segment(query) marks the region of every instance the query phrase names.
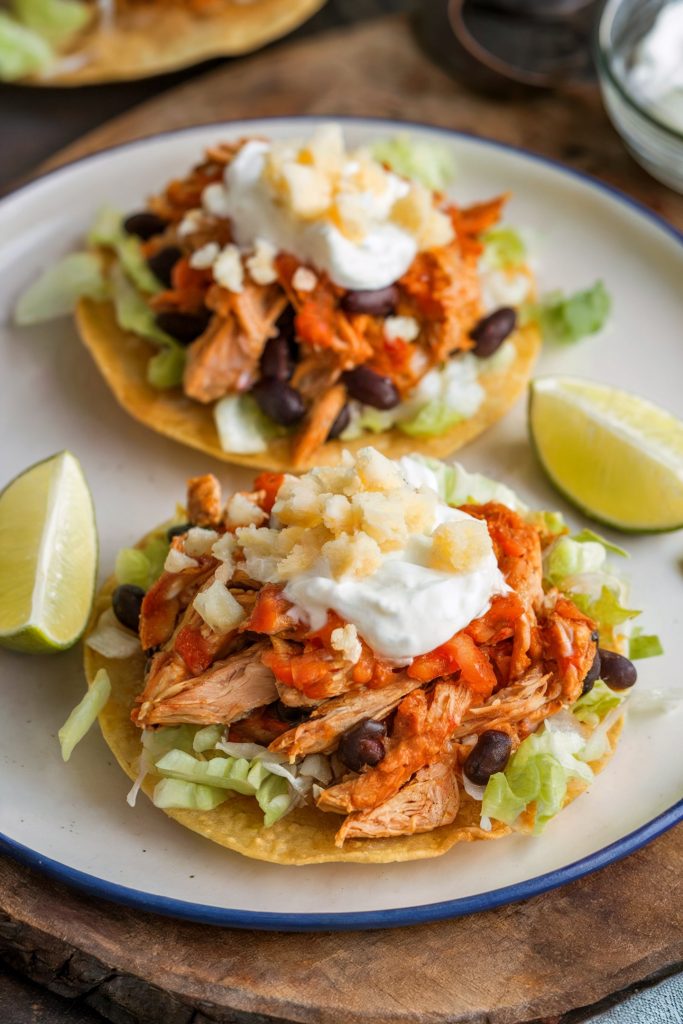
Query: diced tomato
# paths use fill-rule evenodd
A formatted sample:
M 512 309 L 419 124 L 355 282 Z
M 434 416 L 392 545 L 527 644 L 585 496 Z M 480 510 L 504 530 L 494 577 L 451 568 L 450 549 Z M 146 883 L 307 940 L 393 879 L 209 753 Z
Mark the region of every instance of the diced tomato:
M 178 633 L 175 639 L 174 646 L 175 651 L 182 657 L 192 674 L 197 675 L 205 671 L 211 664 L 215 656 L 215 651 L 208 647 L 199 630 L 195 628 L 183 627 Z
M 260 505 L 264 512 L 270 514 L 280 488 L 284 480 L 284 474 L 263 472 L 254 479 L 254 491 L 264 491 L 265 495 L 261 500 Z
M 283 597 L 280 587 L 267 584 L 260 592 L 258 598 L 249 618 L 242 628 L 254 632 L 272 635 L 292 625 L 287 616 L 292 604 Z
M 496 676 L 486 655 L 465 632 L 461 632 L 435 650 L 415 658 L 406 672 L 410 677 L 425 682 L 460 672 L 460 680 L 465 683 L 472 692 L 480 697 L 488 697 L 493 691 L 496 685 Z
M 212 278 L 211 271 L 204 269 L 196 269 L 190 266 L 188 258 L 180 258 L 174 265 L 171 272 L 171 279 L 173 290 L 184 291 L 199 289 L 203 290 L 211 284 Z

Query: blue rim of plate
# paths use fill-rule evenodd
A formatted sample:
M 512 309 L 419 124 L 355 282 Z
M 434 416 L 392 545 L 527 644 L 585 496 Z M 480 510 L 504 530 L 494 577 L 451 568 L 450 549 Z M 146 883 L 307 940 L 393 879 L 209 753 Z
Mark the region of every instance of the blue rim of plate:
M 422 924 L 489 910 L 538 895 L 581 878 L 636 851 L 683 820 L 683 803 L 683 798 L 645 824 L 594 853 L 553 871 L 501 888 L 441 902 L 384 910 L 341 913 L 276 913 L 232 909 L 184 901 L 131 888 L 91 875 L 45 856 L 0 832 L 0 851 L 20 862 L 91 895 L 140 910 L 217 926 L 293 932 L 361 930 Z M 17 196 L 37 187 L 47 177 L 57 177 L 75 167 L 124 149 L 148 145 L 158 138 L 188 135 L 212 128 L 221 129 L 234 124 L 309 121 L 325 122 L 330 120 L 380 126 L 393 130 L 408 127 L 443 135 L 455 141 L 466 140 L 515 154 L 588 184 L 636 212 L 683 246 L 683 233 L 642 202 L 588 173 L 568 167 L 556 160 L 513 145 L 469 133 L 413 121 L 398 121 L 374 117 L 298 115 L 243 119 L 232 122 L 216 122 L 163 132 L 156 135 L 119 144 L 89 155 L 47 172 L 11 192 L 0 201 L 0 208 Z

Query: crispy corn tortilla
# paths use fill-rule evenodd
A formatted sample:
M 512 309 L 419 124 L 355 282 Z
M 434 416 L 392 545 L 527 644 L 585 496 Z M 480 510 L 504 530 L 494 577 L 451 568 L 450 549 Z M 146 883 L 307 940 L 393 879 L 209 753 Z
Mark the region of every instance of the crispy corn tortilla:
M 76 321 L 81 338 L 120 405 L 137 420 L 159 433 L 225 461 L 248 467 L 263 468 L 278 472 L 291 471 L 291 441 L 287 438 L 274 439 L 263 453 L 247 455 L 225 452 L 220 446 L 213 415 L 213 405 L 203 405 L 188 398 L 178 389 L 159 391 L 146 382 L 147 361 L 158 349 L 143 339 L 119 328 L 112 303 L 82 299 L 77 306 Z M 489 372 L 479 378 L 486 393 L 484 401 L 473 417 L 455 425 L 439 437 L 425 438 L 411 437 L 393 429 L 381 434 L 372 435 L 371 443 L 385 455 L 394 459 L 417 451 L 428 456 L 443 458 L 469 442 L 502 417 L 513 405 L 525 389 L 540 347 L 540 334 L 536 325 L 530 324 L 517 330 L 511 337 L 516 350 L 516 358 L 502 370 Z M 338 464 L 344 448 L 354 452 L 370 443 L 366 435 L 353 441 L 329 441 L 314 453 L 308 463 L 296 468 L 301 471 L 317 466 Z
M 263 814 L 255 799 L 231 793 L 226 801 L 210 812 L 165 809 L 166 814 L 180 824 L 222 846 L 251 858 L 286 865 L 300 865 L 329 862 L 386 863 L 439 857 L 458 843 L 502 838 L 513 830 L 497 821 L 488 832 L 479 827 L 480 805 L 461 789 L 460 811 L 454 823 L 425 833 L 404 837 L 345 841 L 342 850 L 335 846 L 334 837 L 343 817 L 308 807 L 297 808 L 268 829 L 263 826 Z M 112 685 L 111 697 L 99 717 L 103 737 L 125 773 L 133 780 L 137 777 L 141 746 L 140 731 L 129 719 L 134 700 L 142 687 L 145 657 L 142 652 L 128 659 L 108 659 L 84 645 L 84 662 L 87 681 L 91 685 L 99 668 L 107 669 Z M 110 606 L 115 580 L 110 578 L 96 599 L 86 636 L 94 629 L 101 613 Z M 621 717 L 608 732 L 609 751 L 602 759 L 590 764 L 596 773 L 602 770 L 614 752 L 623 722 Z M 570 803 L 587 787 L 572 780 L 565 803 Z M 146 777 L 141 788 L 149 798 L 159 777 Z
M 291 31 L 314 14 L 326 0 L 253 0 L 249 3 L 241 3 L 236 0 L 224 0 L 221 9 L 212 14 L 198 15 L 189 10 L 159 0 L 147 9 L 129 10 L 120 16 L 112 27 L 98 28 L 83 34 L 80 43 L 50 71 L 24 79 L 22 84 L 71 86 L 141 78 L 165 73 L 215 57 L 238 55 L 254 50 Z

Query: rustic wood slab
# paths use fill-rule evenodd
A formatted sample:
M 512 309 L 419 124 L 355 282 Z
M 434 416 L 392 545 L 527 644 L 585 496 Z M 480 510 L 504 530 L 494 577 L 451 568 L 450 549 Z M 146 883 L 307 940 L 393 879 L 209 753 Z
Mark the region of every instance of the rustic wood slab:
M 517 905 L 449 922 L 400 930 L 301 936 L 216 929 L 152 916 L 90 898 L 8 860 L 0 860 L 0 958 L 52 990 L 83 1001 L 117 1024 L 193 1024 L 264 1021 L 359 1024 L 511 1024 L 531 1020 L 557 1024 L 568 1010 L 589 1005 L 648 978 L 683 966 L 683 825 L 628 858 L 569 886 Z M 215 71 L 158 98 L 95 131 L 51 160 L 44 170 L 102 148 L 164 130 L 234 118 L 296 113 L 373 115 L 425 121 L 490 136 L 558 158 L 617 184 L 683 228 L 683 198 L 652 181 L 629 157 L 605 117 L 596 90 L 589 86 L 500 103 L 474 95 L 434 66 L 419 49 L 405 20 L 389 18 L 297 43 Z

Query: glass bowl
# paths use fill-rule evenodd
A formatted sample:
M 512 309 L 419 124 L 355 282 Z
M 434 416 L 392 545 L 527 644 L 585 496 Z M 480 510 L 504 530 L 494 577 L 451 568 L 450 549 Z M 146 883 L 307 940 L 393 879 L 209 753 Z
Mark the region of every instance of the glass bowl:
M 633 89 L 628 78 L 636 47 L 652 27 L 659 13 L 672 0 L 607 0 L 599 22 L 596 45 L 596 63 L 605 106 L 612 122 L 635 159 L 653 176 L 678 191 L 683 193 L 683 132 L 660 118 Z

